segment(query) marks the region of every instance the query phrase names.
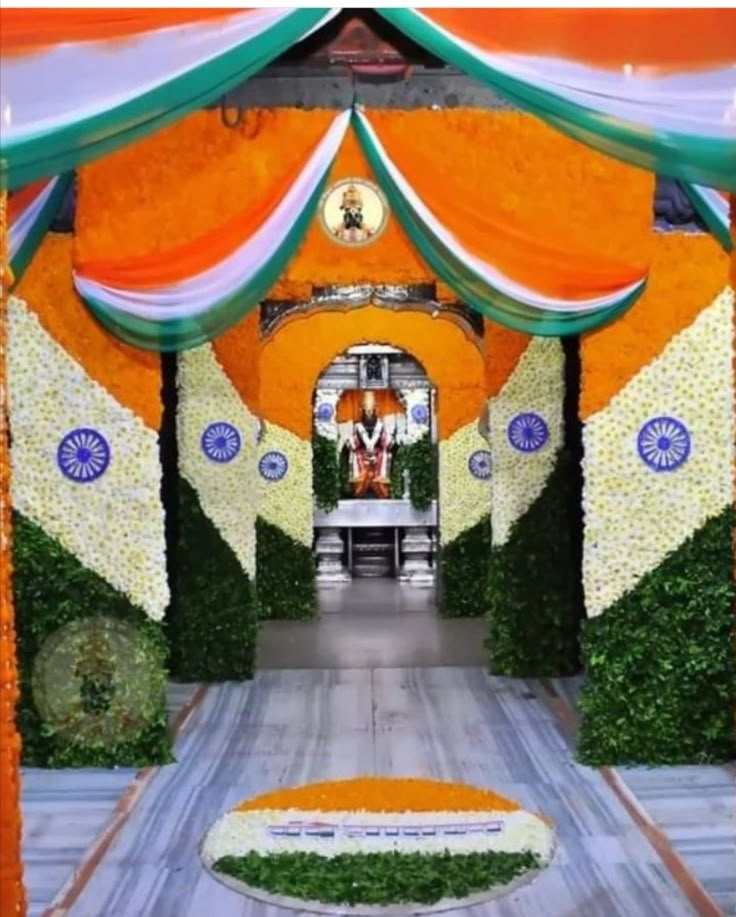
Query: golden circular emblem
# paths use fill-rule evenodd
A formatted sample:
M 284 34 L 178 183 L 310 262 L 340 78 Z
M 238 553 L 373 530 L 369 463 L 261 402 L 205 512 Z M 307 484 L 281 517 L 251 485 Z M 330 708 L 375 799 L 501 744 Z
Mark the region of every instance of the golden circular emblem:
M 388 203 L 382 191 L 373 183 L 361 178 L 347 178 L 333 185 L 323 196 L 320 203 L 320 220 L 325 233 L 338 244 L 353 247 L 364 246 L 376 240 L 384 231 L 388 222 L 390 211 Z

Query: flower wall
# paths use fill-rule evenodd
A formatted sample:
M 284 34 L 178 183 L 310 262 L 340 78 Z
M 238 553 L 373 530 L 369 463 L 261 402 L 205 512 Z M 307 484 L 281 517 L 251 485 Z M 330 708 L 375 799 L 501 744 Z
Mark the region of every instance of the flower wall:
M 174 620 L 173 625 L 175 670 L 185 680 L 225 681 L 252 677 L 255 661 L 256 611 L 255 581 L 256 559 L 256 521 L 260 496 L 256 468 L 260 424 L 223 368 L 212 345 L 208 344 L 177 356 L 178 534 Z
M 136 764 L 165 760 L 169 753 L 163 685 L 167 654 L 160 625 L 169 602 L 158 440 L 161 408 L 158 359 L 118 344 L 93 322 L 71 288 L 71 252 L 68 238 L 49 236 L 9 304 L 9 383 L 13 501 L 16 519 L 14 544 L 15 588 L 22 693 L 19 714 L 26 762 L 44 765 Z M 147 721 L 135 735 L 107 735 L 105 741 L 67 735 L 37 707 L 32 677 L 38 653 L 59 638 L 61 626 L 99 616 L 123 620 L 141 642 L 145 663 L 159 673 L 153 707 Z M 83 679 L 73 672 L 63 679 L 66 690 L 83 691 Z M 108 646 L 106 664 L 120 663 L 125 647 Z M 77 668 L 85 666 L 84 651 L 74 644 L 81 653 Z
M 676 763 L 729 758 L 736 748 L 733 708 L 736 701 L 736 673 L 733 655 L 733 560 L 734 376 L 733 372 L 734 294 L 728 283 L 728 260 L 708 236 L 667 236 L 657 237 L 657 254 L 649 290 L 631 314 L 609 329 L 588 336 L 583 345 L 583 381 L 585 509 L 584 584 L 588 618 L 583 640 L 588 679 L 583 696 L 582 755 L 591 763 L 612 762 Z
M 563 411 L 565 394 L 565 355 L 559 339 L 528 338 L 496 328 L 488 338 L 489 384 L 488 423 L 492 465 L 492 541 L 487 591 L 489 661 L 492 673 L 514 676 L 549 676 L 573 674 L 578 668 L 577 629 L 580 612 L 571 539 L 570 508 L 574 483 L 574 465 L 566 449 Z

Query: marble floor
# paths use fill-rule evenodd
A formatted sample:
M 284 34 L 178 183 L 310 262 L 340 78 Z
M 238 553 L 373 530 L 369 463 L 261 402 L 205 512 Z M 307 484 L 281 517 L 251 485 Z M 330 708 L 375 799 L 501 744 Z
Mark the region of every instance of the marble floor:
M 387 579 L 358 579 L 352 583 L 320 590 L 319 597 L 320 614 L 318 620 L 305 622 L 273 621 L 262 624 L 259 642 L 259 666 L 270 669 L 422 667 L 429 666 L 484 666 L 486 657 L 483 645 L 487 628 L 483 619 L 444 619 L 437 615 L 435 590 L 412 587 Z
M 211 879 L 200 867 L 196 848 L 208 827 L 221 813 L 245 797 L 277 786 L 364 774 L 423 775 L 471 782 L 506 794 L 555 820 L 560 846 L 554 862 L 534 882 L 493 903 L 451 912 L 456 917 L 667 917 L 696 913 L 665 865 L 598 771 L 580 766 L 574 760 L 569 739 L 537 683 L 489 677 L 477 666 L 367 669 L 262 671 L 252 683 L 211 686 L 177 742 L 177 764 L 157 770 L 128 818 L 86 882 L 67 898 L 67 907 L 47 913 L 75 917 L 294 917 L 294 912 L 249 901 Z

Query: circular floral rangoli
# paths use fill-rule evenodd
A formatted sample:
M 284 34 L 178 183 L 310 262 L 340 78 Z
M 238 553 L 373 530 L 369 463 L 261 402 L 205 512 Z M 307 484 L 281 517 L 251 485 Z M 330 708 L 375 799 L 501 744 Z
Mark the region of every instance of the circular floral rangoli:
M 473 476 L 481 480 L 488 480 L 491 476 L 491 453 L 487 450 L 476 450 L 469 456 L 468 465 L 470 471 Z
M 207 833 L 202 846 L 203 861 L 221 881 L 257 899 L 303 909 L 334 907 L 386 907 L 386 914 L 399 905 L 417 906 L 425 910 L 442 910 L 455 901 L 467 904 L 497 896 L 549 863 L 554 850 L 554 833 L 548 821 L 506 798 L 480 788 L 435 780 L 362 777 L 351 780 L 325 782 L 275 791 L 246 800 L 221 817 Z
M 270 482 L 276 482 L 282 480 L 286 475 L 288 471 L 288 460 L 285 454 L 280 451 L 269 451 L 262 456 L 258 464 L 259 472 L 264 479 Z

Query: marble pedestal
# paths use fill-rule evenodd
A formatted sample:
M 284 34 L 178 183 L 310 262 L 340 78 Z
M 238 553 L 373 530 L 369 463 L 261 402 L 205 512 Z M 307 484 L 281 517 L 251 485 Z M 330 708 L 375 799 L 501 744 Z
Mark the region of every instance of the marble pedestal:
M 398 577 L 399 581 L 413 586 L 428 588 L 434 586 L 435 576 L 431 565 L 432 547 L 431 529 L 423 527 L 417 527 L 407 530 L 402 540 L 401 547 L 402 562 Z
M 317 569 L 316 580 L 319 585 L 325 585 L 345 583 L 350 581 L 351 577 L 344 563 L 344 543 L 339 528 L 321 528 L 316 540 L 315 551 L 317 558 Z

